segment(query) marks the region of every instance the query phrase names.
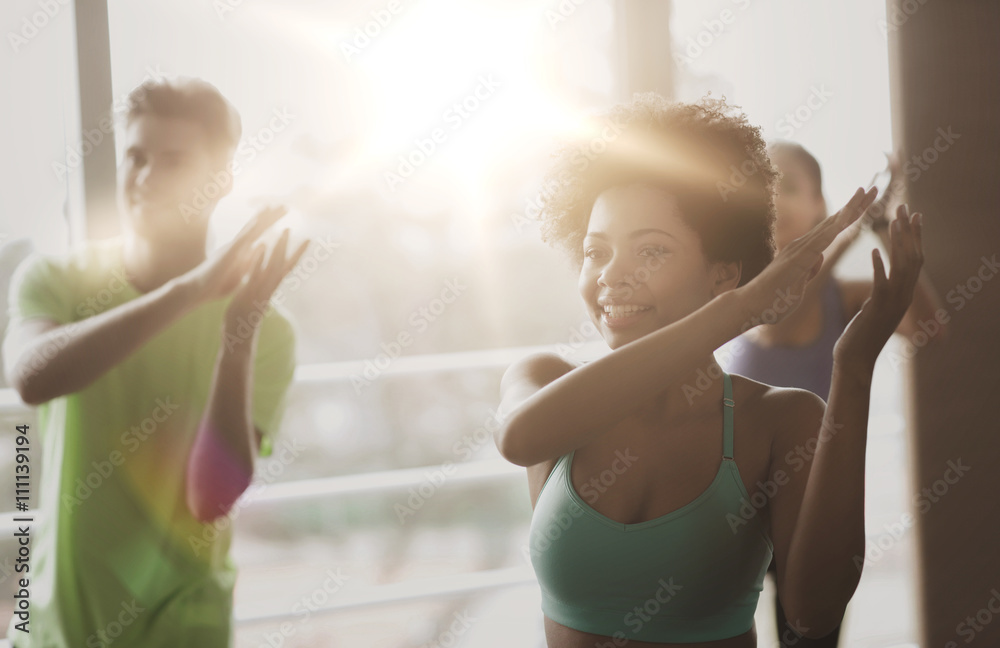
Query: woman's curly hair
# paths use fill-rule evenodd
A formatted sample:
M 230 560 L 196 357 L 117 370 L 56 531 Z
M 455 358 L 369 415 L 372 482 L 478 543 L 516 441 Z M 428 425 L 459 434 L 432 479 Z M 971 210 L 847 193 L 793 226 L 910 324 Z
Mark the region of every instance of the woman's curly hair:
M 770 160 L 759 128 L 748 123 L 745 113 L 737 112 L 722 99 L 706 97 L 694 103 L 673 103 L 654 93 L 636 94 L 630 103 L 616 105 L 600 120 L 604 126 L 600 134 L 566 143 L 556 154 L 557 161 L 545 177 L 541 201 L 541 239 L 566 250 L 579 268 L 583 261 L 583 243 L 593 205 L 600 193 L 613 186 L 642 183 L 661 187 L 675 196 L 683 220 L 698 234 L 708 261 L 742 262 L 741 287 L 770 263 L 774 255 L 775 189 L 779 173 Z

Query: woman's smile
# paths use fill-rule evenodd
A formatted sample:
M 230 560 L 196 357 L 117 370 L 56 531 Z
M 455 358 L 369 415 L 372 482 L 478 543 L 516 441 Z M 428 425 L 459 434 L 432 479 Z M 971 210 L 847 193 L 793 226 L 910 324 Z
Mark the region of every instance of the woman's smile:
M 647 316 L 654 310 L 651 306 L 645 306 L 629 304 L 609 304 L 601 307 L 601 321 L 609 328 L 617 329 L 626 328 L 633 325 Z

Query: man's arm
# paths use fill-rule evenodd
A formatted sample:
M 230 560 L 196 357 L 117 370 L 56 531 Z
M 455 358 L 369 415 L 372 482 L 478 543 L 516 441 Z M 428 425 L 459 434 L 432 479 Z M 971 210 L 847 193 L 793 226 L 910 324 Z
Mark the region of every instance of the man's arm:
M 175 279 L 151 292 L 118 307 L 78 322 L 62 325 L 51 319 L 33 318 L 12 321 L 4 346 L 5 371 L 9 382 L 27 404 L 36 405 L 58 397 L 84 389 L 190 310 L 193 304 L 190 285 Z
M 251 417 L 251 392 L 253 381 L 253 361 L 256 345 L 256 331 L 251 339 L 243 340 L 231 337 L 230 327 L 227 323 L 217 358 L 208 401 L 189 459 L 187 479 L 187 504 L 192 513 L 199 521 L 207 522 L 226 513 L 251 483 L 254 467 L 254 457 L 260 439 Z
M 107 311 L 64 326 L 52 319 L 35 317 L 12 321 L 4 346 L 5 371 L 8 381 L 27 404 L 36 405 L 57 397 L 82 390 L 121 362 L 172 323 L 200 304 L 230 294 L 246 271 L 246 259 L 250 246 L 286 212 L 282 208 L 261 210 L 226 248 L 187 273 L 140 297 Z
M 252 417 L 253 370 L 258 338 L 265 313 L 259 311 L 262 306 L 267 306 L 275 289 L 296 264 L 308 245 L 308 240 L 286 259 L 288 230 L 284 231 L 265 266 L 263 248 L 258 249 L 253 260 L 253 266 L 245 282 L 237 290 L 227 309 L 220 348 L 207 405 L 188 459 L 186 482 L 186 502 L 193 516 L 200 521 L 208 522 L 227 513 L 252 481 L 255 453 L 260 439 Z

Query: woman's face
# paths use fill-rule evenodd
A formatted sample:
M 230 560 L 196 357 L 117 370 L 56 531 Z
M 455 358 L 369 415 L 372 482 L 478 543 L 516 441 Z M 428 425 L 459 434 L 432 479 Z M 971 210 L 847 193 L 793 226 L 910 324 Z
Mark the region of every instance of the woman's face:
M 805 234 L 825 216 L 825 205 L 815 179 L 794 156 L 779 153 L 772 155 L 772 160 L 783 174 L 776 198 L 776 220 L 775 239 L 776 247 L 779 251 L 788 243 Z
M 614 349 L 679 320 L 702 306 L 724 290 L 736 287 L 739 281 L 738 264 L 709 263 L 704 255 L 699 235 L 682 220 L 674 197 L 665 191 L 648 185 L 635 184 L 608 189 L 599 195 L 593 207 L 583 245 L 584 256 L 579 278 L 579 290 L 591 318 L 610 347 Z

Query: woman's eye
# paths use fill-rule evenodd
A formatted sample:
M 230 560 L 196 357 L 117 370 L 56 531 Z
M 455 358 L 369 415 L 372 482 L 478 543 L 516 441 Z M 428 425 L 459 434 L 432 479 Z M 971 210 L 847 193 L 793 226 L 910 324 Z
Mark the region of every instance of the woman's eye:
M 601 255 L 601 251 L 595 248 L 588 248 L 584 253 L 585 258 L 593 259 L 598 257 Z
M 657 256 L 670 252 L 666 248 L 659 246 L 653 246 L 651 247 L 645 247 L 640 251 L 640 255 L 645 256 Z

